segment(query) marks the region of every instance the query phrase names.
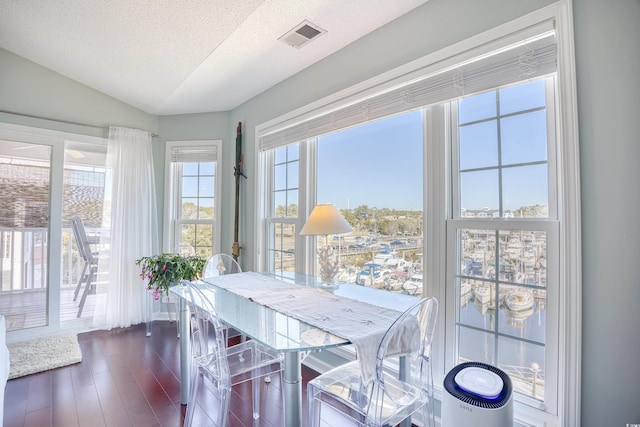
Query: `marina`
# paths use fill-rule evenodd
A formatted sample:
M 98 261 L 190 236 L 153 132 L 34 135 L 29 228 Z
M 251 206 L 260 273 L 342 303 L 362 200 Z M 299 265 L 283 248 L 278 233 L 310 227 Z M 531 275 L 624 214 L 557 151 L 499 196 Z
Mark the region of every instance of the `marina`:
M 445 293 L 455 292 L 454 323 L 457 332 L 456 351 L 458 361 L 474 360 L 498 366 L 510 374 L 519 393 L 543 402 L 545 390 L 546 304 L 547 290 L 547 232 L 535 230 L 459 229 L 457 237 L 458 261 L 452 284 L 445 289 Z M 354 231 L 317 240 L 317 247 L 332 246 L 339 259 L 335 280 L 339 283 L 351 283 L 397 293 L 421 297 L 426 287 L 427 272 L 424 266 L 424 241 L 418 224 L 422 224 L 422 212 L 394 213 L 381 217 L 378 210 L 377 223 L 385 222 L 385 232 L 377 232 L 375 224 L 362 222 L 368 214 L 356 214 L 354 221 Z M 291 228 L 275 234 L 274 240 L 281 243 L 272 253 L 274 264 L 284 271 L 295 271 L 295 229 Z
M 510 374 L 517 392 L 544 401 L 545 372 L 546 284 L 546 236 L 540 232 L 511 232 L 487 230 L 466 230 L 459 238 L 461 255 L 455 290 L 459 298 L 456 324 L 460 334 L 458 354 L 460 362 L 474 360 L 496 365 Z M 422 241 L 411 236 L 386 236 L 370 234 L 362 236 L 347 236 L 335 240 L 341 247 L 341 267 L 336 280 L 386 290 L 390 292 L 421 296 L 424 288 L 423 249 Z

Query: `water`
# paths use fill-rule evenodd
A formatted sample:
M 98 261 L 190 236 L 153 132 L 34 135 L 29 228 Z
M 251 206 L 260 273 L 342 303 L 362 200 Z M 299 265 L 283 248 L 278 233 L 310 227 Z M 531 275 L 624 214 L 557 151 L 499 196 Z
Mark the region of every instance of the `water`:
M 539 369 L 538 378 L 543 378 L 545 365 L 544 350 L 546 323 L 546 309 L 544 300 L 536 299 L 531 309 L 515 313 L 511 312 L 501 305 L 498 310 L 489 310 L 487 305 L 482 306 L 475 301 L 472 295 L 469 301 L 460 308 L 460 318 L 459 355 L 461 359 L 480 361 L 486 363 L 512 367 L 526 377 L 530 377 L 533 372 L 532 367 L 537 365 Z M 462 326 L 467 325 L 482 329 L 481 331 Z

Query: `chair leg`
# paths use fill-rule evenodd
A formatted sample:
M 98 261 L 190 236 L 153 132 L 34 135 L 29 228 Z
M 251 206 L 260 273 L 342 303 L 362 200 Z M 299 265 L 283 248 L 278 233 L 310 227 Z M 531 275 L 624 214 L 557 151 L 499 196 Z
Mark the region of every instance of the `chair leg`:
M 205 377 L 201 375 L 198 367 L 192 369 L 196 372 L 191 378 L 191 384 L 188 404 L 184 420 L 184 427 L 192 427 L 194 416 L 200 383 L 205 381 Z M 219 398 L 219 408 L 216 419 L 216 426 L 228 426 L 229 420 L 228 416 L 231 393 L 231 389 L 227 387 L 224 387 L 216 391 Z
M 260 397 L 261 377 L 256 377 L 254 374 L 254 379 L 252 380 L 253 414 L 253 419 L 256 420 L 259 418 L 260 414 L 259 415 L 260 401 Z
M 82 272 L 79 277 L 78 280 L 76 288 L 75 288 L 73 301 L 76 301 L 80 290 L 84 281 L 86 277 L 86 274 L 89 263 L 85 261 L 84 264 Z
M 154 308 L 153 301 L 154 301 L 151 290 L 147 289 L 145 293 L 145 301 L 147 313 L 146 326 L 146 336 L 149 337 L 152 335 L 153 317 L 153 306 Z
M 307 389 L 308 425 L 310 427 L 318 427 L 320 424 L 320 415 L 321 417 L 320 409 L 321 403 L 317 399 L 314 386 L 308 384 Z
M 88 279 L 87 279 L 84 291 L 83 291 L 79 306 L 78 312 L 76 317 L 80 319 L 83 309 L 84 305 L 86 301 L 87 296 L 92 285 L 95 276 L 95 272 L 93 268 L 90 268 L 89 273 Z
M 279 376 L 279 387 L 281 395 L 281 399 L 280 402 L 282 402 L 282 415 L 283 419 L 286 418 L 285 407 L 284 408 L 285 396 L 284 375 L 284 371 L 280 369 Z
M 220 407 L 217 418 L 219 426 L 229 426 L 229 410 L 231 394 L 231 388 L 225 388 L 219 391 L 220 401 Z
M 175 311 L 176 322 L 177 332 L 177 338 L 180 338 L 180 323 L 179 306 L 179 302 L 177 301 L 173 301 L 170 299 L 168 299 L 168 306 L 167 310 L 168 310 L 169 321 L 172 322 L 171 317 L 171 308 L 172 306 Z M 172 298 L 174 297 L 170 297 L 168 298 Z
M 177 303 L 175 307 L 176 309 L 176 320 L 177 334 L 177 338 L 180 338 L 180 319 L 178 306 Z
M 166 299 L 167 308 L 167 312 L 169 320 L 169 322 L 173 322 L 172 315 L 172 307 L 174 308 L 176 313 L 176 317 L 178 317 L 178 311 L 176 303 L 173 301 L 171 296 L 167 296 Z

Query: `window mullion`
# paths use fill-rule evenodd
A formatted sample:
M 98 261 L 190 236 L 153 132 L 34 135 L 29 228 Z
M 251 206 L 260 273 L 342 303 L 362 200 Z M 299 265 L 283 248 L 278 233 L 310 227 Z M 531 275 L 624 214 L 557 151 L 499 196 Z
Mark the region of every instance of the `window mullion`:
M 558 130 L 556 126 L 556 105 L 555 101 L 556 95 L 555 88 L 557 78 L 554 76 L 545 79 L 546 116 L 547 120 L 547 158 L 549 182 L 548 181 L 549 195 L 549 205 L 548 212 L 549 218 L 555 219 L 559 219 L 558 206 L 559 195 L 558 190 L 559 181 L 557 175 L 558 171 L 557 166 L 559 161 L 558 156 L 557 142 L 558 138 L 557 134 Z
M 173 190 L 174 196 L 167 202 L 172 204 L 172 218 L 175 218 L 173 229 L 173 240 L 168 243 L 168 247 L 165 248 L 166 251 L 172 250 L 171 248 L 175 247 L 176 243 L 180 241 L 180 232 L 181 228 L 179 222 L 182 218 L 181 199 L 182 201 L 182 162 L 171 162 L 171 168 L 173 172 Z
M 448 118 L 451 114 L 448 105 L 440 104 L 428 107 L 424 112 L 424 131 L 425 147 L 423 151 L 424 161 L 424 179 L 423 188 L 424 193 L 423 212 L 429 213 L 423 216 L 424 242 L 425 288 L 422 294 L 436 297 L 440 302 L 442 307 L 439 313 L 438 332 L 435 336 L 433 356 L 433 370 L 436 383 L 441 383 L 444 378 L 448 351 L 443 351 L 452 341 L 444 338 L 449 336 L 447 317 L 451 312 L 447 298 L 446 275 L 447 252 L 446 231 L 445 226 L 448 213 L 447 205 L 449 200 L 447 189 L 447 182 L 451 168 L 445 143 L 449 138 Z
M 317 203 L 317 152 L 318 142 L 316 137 L 300 144 L 299 191 L 299 202 L 297 231 L 301 230 L 310 213 Z M 315 275 L 315 268 L 316 264 L 315 260 L 316 236 L 300 236 L 299 233 L 296 237 L 296 248 L 299 249 L 300 256 L 296 259 L 298 271 L 302 271 L 304 274 Z
M 500 101 L 499 90 L 495 90 L 496 102 L 496 109 L 495 113 L 496 123 L 497 146 L 498 186 L 498 192 L 499 196 L 498 201 L 498 206 L 499 216 L 503 217 L 504 213 L 503 196 L 503 184 L 502 141 L 502 135 L 501 122 L 502 118 L 500 112 Z
M 461 207 L 460 192 L 460 175 L 459 155 L 459 140 L 460 136 L 459 127 L 455 125 L 459 120 L 458 102 L 446 103 L 446 108 L 450 111 L 445 123 L 449 132 L 448 138 L 442 140 L 442 144 L 446 146 L 446 151 L 451 153 L 448 164 L 451 164 L 449 176 L 450 184 L 446 187 L 450 196 L 451 202 L 449 205 L 450 212 L 447 216 L 448 219 L 456 219 L 460 218 Z

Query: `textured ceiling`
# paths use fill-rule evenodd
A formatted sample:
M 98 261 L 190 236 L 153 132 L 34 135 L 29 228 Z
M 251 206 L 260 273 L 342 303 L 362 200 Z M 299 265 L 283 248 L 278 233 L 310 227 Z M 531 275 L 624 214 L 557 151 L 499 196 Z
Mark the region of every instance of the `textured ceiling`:
M 422 4 L 428 0 L 74 0 L 0 0 L 0 47 L 64 75 L 149 113 L 163 115 L 230 110 L 281 81 Z M 283 43 L 277 39 L 305 19 L 327 31 L 299 50 Z

